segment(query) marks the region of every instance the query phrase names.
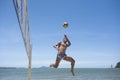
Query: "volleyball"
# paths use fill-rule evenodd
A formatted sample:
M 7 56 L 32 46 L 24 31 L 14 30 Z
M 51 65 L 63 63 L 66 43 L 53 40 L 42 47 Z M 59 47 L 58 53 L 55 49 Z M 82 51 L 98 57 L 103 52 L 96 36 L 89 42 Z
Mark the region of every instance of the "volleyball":
M 66 22 L 64 22 L 63 25 L 64 28 L 67 28 L 68 27 L 68 23 Z

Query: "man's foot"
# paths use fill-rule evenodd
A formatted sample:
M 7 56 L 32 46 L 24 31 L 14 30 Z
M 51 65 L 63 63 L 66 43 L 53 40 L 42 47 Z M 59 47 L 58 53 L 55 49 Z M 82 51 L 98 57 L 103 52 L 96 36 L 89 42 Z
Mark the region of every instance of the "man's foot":
M 71 70 L 72 75 L 75 76 L 74 72 L 75 71 Z
M 50 67 L 53 67 L 53 64 L 50 64 Z

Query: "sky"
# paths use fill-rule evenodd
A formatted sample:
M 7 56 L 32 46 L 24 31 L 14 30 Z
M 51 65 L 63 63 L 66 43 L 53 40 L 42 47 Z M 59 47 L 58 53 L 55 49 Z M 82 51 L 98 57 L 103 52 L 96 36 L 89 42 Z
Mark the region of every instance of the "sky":
M 52 46 L 58 42 L 63 40 L 64 34 L 66 34 L 70 40 L 72 44 L 68 48 L 66 52 L 67 55 L 72 57 L 76 60 L 75 68 L 110 68 L 112 64 L 114 68 L 115 64 L 120 61 L 120 4 L 120 0 L 27 0 L 27 2 L 29 21 L 30 32 L 32 47 L 32 67 L 38 67 L 45 66 L 49 67 L 50 64 L 55 62 L 56 57 L 57 53 L 56 49 L 52 48 L 54 47 Z M 28 58 L 25 49 L 22 37 L 17 18 L 13 4 L 12 0 L 1 0 L 0 3 L 0 67 L 27 67 L 28 63 Z M 62 60 L 59 66 L 60 67 L 66 68 L 70 68 L 70 63 Z M 63 22 L 68 22 L 69 24 L 68 28 L 63 28 Z

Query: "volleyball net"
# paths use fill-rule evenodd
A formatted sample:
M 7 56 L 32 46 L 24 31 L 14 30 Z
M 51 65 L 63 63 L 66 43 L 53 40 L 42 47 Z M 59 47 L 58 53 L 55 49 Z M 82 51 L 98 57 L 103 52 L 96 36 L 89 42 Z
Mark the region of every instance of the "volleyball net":
M 30 39 L 30 35 L 29 24 L 28 13 L 27 4 L 26 0 L 13 0 L 13 2 L 16 13 L 18 20 L 19 26 L 21 31 L 24 44 L 28 58 L 28 80 L 31 80 L 31 65 L 32 51 L 32 47 Z

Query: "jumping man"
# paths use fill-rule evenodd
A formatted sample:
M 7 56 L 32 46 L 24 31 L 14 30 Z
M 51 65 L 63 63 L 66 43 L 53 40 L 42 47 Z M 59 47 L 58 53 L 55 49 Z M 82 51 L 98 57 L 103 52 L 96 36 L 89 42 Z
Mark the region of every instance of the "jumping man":
M 55 64 L 51 64 L 50 67 L 58 68 L 56 67 L 58 67 L 60 62 L 62 59 L 67 61 L 71 62 L 71 72 L 74 77 L 75 73 L 74 75 L 74 69 L 75 61 L 72 57 L 68 57 L 66 54 L 66 50 L 68 46 L 69 47 L 71 44 L 71 43 L 67 37 L 68 36 L 64 35 L 64 38 L 62 42 L 60 42 L 53 46 L 53 47 L 57 49 L 58 53 L 57 55 Z

